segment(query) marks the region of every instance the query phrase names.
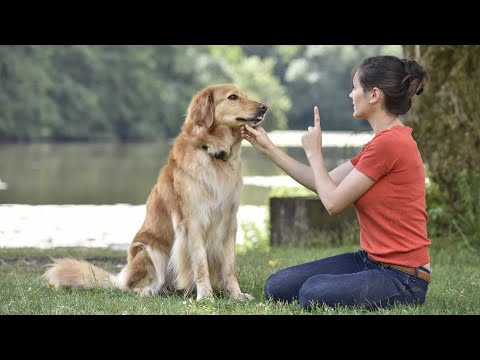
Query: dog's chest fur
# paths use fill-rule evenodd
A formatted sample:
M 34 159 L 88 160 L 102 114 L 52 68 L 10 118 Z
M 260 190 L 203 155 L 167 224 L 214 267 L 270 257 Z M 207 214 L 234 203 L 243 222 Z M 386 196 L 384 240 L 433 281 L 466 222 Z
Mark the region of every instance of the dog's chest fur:
M 230 204 L 236 201 L 240 196 L 242 183 L 241 170 L 241 163 L 239 153 L 240 149 L 235 149 L 229 156 L 229 160 L 225 161 L 220 159 L 216 159 L 206 153 L 197 154 L 200 159 L 198 166 L 193 165 L 194 170 L 190 172 L 194 177 L 198 186 L 190 189 L 192 197 L 198 199 L 198 205 L 202 207 L 207 206 L 211 206 L 215 208 L 222 207 L 222 204 L 226 203 Z
M 210 213 L 214 210 L 223 208 L 227 206 L 231 208 L 230 211 L 236 211 L 238 207 L 242 184 L 240 150 L 241 152 L 240 142 L 231 140 L 231 144 L 223 142 L 221 144 L 209 142 L 209 151 L 199 146 L 190 149 L 184 152 L 181 157 L 175 159 L 176 165 L 174 173 L 174 186 L 178 194 L 182 194 L 181 196 L 190 213 L 195 212 L 203 212 Z M 216 159 L 212 154 L 223 150 L 228 152 L 228 160 Z M 199 214 L 190 214 L 198 217 Z

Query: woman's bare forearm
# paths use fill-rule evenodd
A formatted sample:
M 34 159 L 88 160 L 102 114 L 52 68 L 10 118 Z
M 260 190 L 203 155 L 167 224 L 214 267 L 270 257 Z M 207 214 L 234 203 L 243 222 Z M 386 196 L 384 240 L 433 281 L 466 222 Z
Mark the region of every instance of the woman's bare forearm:
M 300 162 L 291 157 L 279 148 L 274 146 L 266 155 L 268 157 L 280 168 L 295 180 L 302 185 L 316 193 L 315 179 L 311 167 Z M 328 173 L 336 185 L 338 186 L 343 180 L 354 168 L 350 161 L 347 161 Z
M 329 172 L 329 174 L 336 186 L 337 184 L 337 187 L 354 168 L 353 164 L 348 160 L 335 168 L 335 169 Z
M 312 191 L 316 192 L 315 181 L 312 170 L 309 166 L 302 163 L 296 160 L 277 147 L 273 147 L 266 155 L 268 157 L 280 168 L 296 181 Z

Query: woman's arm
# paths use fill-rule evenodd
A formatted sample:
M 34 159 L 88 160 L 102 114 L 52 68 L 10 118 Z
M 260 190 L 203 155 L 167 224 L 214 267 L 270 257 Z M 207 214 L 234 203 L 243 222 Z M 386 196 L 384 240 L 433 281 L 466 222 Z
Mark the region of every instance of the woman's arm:
M 354 168 L 337 187 L 330 176 L 327 172 L 323 162 L 323 157 L 310 156 L 308 161 L 316 163 L 312 166 L 315 179 L 316 191 L 320 198 L 328 213 L 333 216 L 341 212 L 347 207 L 352 204 L 374 185 L 375 181 L 366 175 Z
M 263 127 L 259 126 L 253 128 L 247 125 L 242 130 L 242 138 L 243 138 L 250 142 L 255 149 L 267 157 L 290 176 L 299 183 L 312 191 L 317 192 L 314 175 L 311 167 L 300 162 L 291 157 L 272 143 Z M 330 176 L 336 185 L 340 184 L 343 180 L 354 168 L 351 162 L 347 161 L 337 167 L 329 173 Z
M 309 126 L 308 131 L 302 138 L 302 144 L 312 169 L 316 191 L 329 214 L 334 215 L 339 213 L 352 204 L 367 191 L 370 187 L 374 185 L 375 181 L 366 175 L 355 169 L 351 163 L 352 169 L 338 185 L 330 175 L 325 166 L 322 151 L 322 137 L 320 125 L 320 118 L 318 108 L 314 107 L 314 127 Z
M 333 181 L 337 186 L 345 179 L 347 175 L 351 173 L 354 168 L 353 164 L 349 160 L 344 163 L 340 165 L 333 170 L 329 172 L 329 175 Z

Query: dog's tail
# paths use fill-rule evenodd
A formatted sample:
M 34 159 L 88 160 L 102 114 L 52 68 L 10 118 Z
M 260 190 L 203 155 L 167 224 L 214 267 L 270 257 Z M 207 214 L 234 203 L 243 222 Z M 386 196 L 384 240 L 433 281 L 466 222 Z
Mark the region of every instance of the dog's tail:
M 50 286 L 53 286 L 57 289 L 66 287 L 90 289 L 97 288 L 120 288 L 117 280 L 117 276 L 110 273 L 86 261 L 83 261 L 71 258 L 62 258 L 60 259 L 51 259 L 55 262 L 49 265 L 50 269 L 45 272 L 44 276 L 47 280 Z

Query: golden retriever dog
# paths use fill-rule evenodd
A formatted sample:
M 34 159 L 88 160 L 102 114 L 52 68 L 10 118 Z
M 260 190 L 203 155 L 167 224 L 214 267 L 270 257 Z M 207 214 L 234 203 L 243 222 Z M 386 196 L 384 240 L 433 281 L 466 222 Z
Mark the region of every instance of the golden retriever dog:
M 266 105 L 249 99 L 241 89 L 230 84 L 208 86 L 192 97 L 184 124 L 174 143 L 167 163 L 161 170 L 158 178 L 146 202 L 146 214 L 143 224 L 133 239 L 128 251 L 127 263 L 118 275 L 111 274 L 87 262 L 69 258 L 56 259 L 44 275 L 50 284 L 56 288 L 69 287 L 85 288 L 104 287 L 114 287 L 135 292 L 143 296 L 150 296 L 163 292 L 178 290 L 188 293 L 196 291 L 196 299 L 211 298 L 214 290 L 224 291 L 230 298 L 242 300 L 251 298 L 250 294 L 242 293 L 238 283 L 235 252 L 237 225 L 237 216 L 242 185 L 240 152 L 241 148 L 240 127 L 247 123 L 254 127 L 263 120 L 267 109 Z

